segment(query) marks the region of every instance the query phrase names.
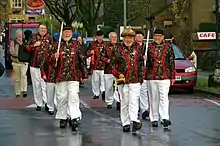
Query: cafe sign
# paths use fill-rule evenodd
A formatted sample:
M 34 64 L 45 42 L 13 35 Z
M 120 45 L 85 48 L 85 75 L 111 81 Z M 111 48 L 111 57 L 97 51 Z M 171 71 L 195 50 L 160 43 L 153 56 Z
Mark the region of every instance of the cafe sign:
M 197 32 L 198 39 L 201 40 L 212 40 L 216 39 L 216 33 L 214 32 Z

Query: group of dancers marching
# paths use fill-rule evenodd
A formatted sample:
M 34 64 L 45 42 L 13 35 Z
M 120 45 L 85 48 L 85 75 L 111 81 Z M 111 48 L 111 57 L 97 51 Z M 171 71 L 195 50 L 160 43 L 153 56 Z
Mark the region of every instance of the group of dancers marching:
M 103 34 L 100 30 L 96 32 L 96 40 L 91 42 L 86 53 L 82 49 L 82 45 L 76 40 L 72 40 L 72 27 L 65 26 L 62 31 L 62 39 L 59 41 L 52 42 L 50 34 L 48 34 L 46 25 L 40 24 L 38 33 L 32 35 L 32 39 L 26 45 L 26 50 L 31 53 L 30 71 L 33 87 L 34 99 L 37 106 L 36 110 L 40 112 L 44 106 L 50 115 L 53 115 L 56 107 L 56 113 L 55 118 L 60 120 L 60 128 L 67 128 L 68 122 L 71 127 L 72 131 L 77 131 L 82 115 L 80 110 L 79 87 L 80 82 L 85 83 L 88 78 L 88 74 L 86 66 L 86 58 L 91 57 L 92 77 L 92 85 L 93 99 L 98 99 L 100 95 L 106 102 L 108 110 L 112 108 L 114 101 L 114 90 L 113 83 L 116 79 L 120 105 L 120 115 L 123 128 L 123 132 L 135 132 L 141 129 L 142 124 L 138 116 L 140 110 L 143 119 L 149 117 L 153 127 L 158 127 L 158 122 L 161 122 L 166 129 L 171 124 L 169 117 L 169 105 L 168 94 L 170 85 L 174 83 L 175 72 L 174 55 L 173 50 L 169 42 L 165 42 L 163 30 L 155 29 L 153 36 L 154 42 L 149 44 L 149 47 L 145 47 L 143 40 L 144 36 L 142 32 L 135 32 L 130 28 L 125 28 L 121 35 L 123 38 L 123 43 L 117 43 L 117 34 L 112 31 L 109 35 L 110 42 L 103 42 Z

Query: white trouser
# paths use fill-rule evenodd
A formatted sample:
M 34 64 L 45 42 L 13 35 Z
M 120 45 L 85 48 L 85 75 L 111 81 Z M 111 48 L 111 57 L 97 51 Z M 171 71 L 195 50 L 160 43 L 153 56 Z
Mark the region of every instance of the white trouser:
M 31 67 L 30 66 L 30 71 L 32 83 L 33 88 L 34 98 L 36 105 L 41 107 L 45 104 L 47 103 L 46 89 L 46 85 L 45 81 L 41 78 L 41 73 L 39 68 Z
M 144 80 L 141 86 L 140 93 L 140 100 L 139 101 L 141 114 L 142 113 L 145 111 L 146 111 L 150 110 L 147 108 L 149 108 L 149 104 L 148 99 L 149 101 L 148 97 L 149 99 L 148 95 L 147 80 Z
M 113 82 L 115 78 L 112 74 L 104 74 L 104 78 L 105 90 L 105 101 L 107 104 L 108 105 L 112 105 L 114 101 L 114 96 L 113 98 L 114 91 L 113 86 Z
M 27 75 L 28 63 L 18 62 L 20 63 L 12 62 L 13 69 L 14 73 L 14 85 L 15 93 L 16 95 L 20 95 L 21 91 L 27 91 Z
M 140 90 L 141 86 L 140 83 L 130 83 L 132 84 L 118 85 L 118 90 L 120 95 L 121 105 L 120 115 L 122 123 L 123 126 L 128 125 L 129 125 L 134 121 L 139 122 L 138 117 L 139 104 Z
M 47 82 L 46 85 L 47 100 L 47 106 L 49 109 L 49 111 L 54 111 L 54 102 L 56 94 L 55 92 L 56 90 L 55 91 L 56 84 L 55 83 L 51 83 Z
M 66 81 L 58 83 L 57 84 L 57 90 L 56 94 L 57 100 L 57 108 L 56 119 L 65 119 L 69 118 L 67 110 L 69 109 L 70 118 L 73 119 L 81 118 L 82 115 L 80 109 L 79 89 L 79 82 L 77 81 Z
M 169 101 L 168 96 L 170 85 L 170 80 L 149 80 L 148 83 L 149 103 L 150 101 L 150 113 L 149 118 L 150 116 L 150 121 L 159 121 L 159 115 L 162 119 L 166 119 L 169 120 Z
M 104 81 L 104 70 L 93 70 L 92 79 L 92 91 L 95 96 L 99 96 L 104 90 L 105 92 Z

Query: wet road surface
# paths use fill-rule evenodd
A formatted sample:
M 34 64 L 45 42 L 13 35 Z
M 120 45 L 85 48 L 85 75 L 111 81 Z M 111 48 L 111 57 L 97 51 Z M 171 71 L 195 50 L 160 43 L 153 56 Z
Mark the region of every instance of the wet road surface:
M 54 120 L 54 116 L 50 116 L 45 112 L 37 112 L 33 106 L 33 98 L 31 86 L 29 86 L 28 98 L 14 98 L 12 78 L 9 71 L 4 77 L 0 78 L 0 146 L 46 146 L 50 145 L 57 146 L 220 146 L 220 103 L 218 98 L 211 98 L 207 95 L 196 93 L 191 95 L 187 94 L 170 94 L 170 113 L 172 124 L 170 131 L 165 132 L 161 126 L 158 128 L 151 128 L 149 121 L 143 121 L 143 128 L 137 136 L 125 133 L 122 132 L 119 116 L 119 112 L 115 108 L 108 110 L 105 108 L 105 104 L 100 100 L 92 100 L 90 82 L 81 88 L 81 100 L 82 98 L 81 108 L 83 115 L 83 119 L 80 125 L 80 132 L 76 135 L 72 135 L 70 128 L 64 129 L 59 129 L 59 121 Z

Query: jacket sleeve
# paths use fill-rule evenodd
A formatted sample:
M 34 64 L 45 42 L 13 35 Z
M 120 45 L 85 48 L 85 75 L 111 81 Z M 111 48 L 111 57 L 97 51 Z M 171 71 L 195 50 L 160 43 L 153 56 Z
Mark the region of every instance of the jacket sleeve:
M 77 50 L 77 57 L 79 61 L 79 65 L 82 77 L 82 79 L 87 79 L 88 78 L 88 74 L 86 66 L 85 55 L 82 50 L 82 48 L 83 46 L 76 42 L 73 42 L 78 44 L 76 44 Z
M 175 58 L 173 49 L 171 45 L 170 44 L 169 51 L 169 63 L 171 75 L 171 79 L 175 79 Z
M 99 53 L 101 53 L 100 56 L 101 54 L 101 59 L 104 63 L 108 63 L 109 58 L 110 60 L 108 50 L 109 49 L 106 45 L 104 49 L 101 49 L 103 50 Z
M 91 52 L 93 48 L 92 47 L 92 43 L 90 43 L 86 52 L 86 56 L 89 57 L 91 57 L 93 54 Z
M 118 49 L 115 53 L 114 57 L 115 56 L 114 58 L 113 65 L 112 73 L 114 77 L 115 76 L 117 78 L 119 78 L 119 75 L 122 74 L 119 70 L 121 69 L 119 68 L 124 66 L 120 65 L 120 53 Z

